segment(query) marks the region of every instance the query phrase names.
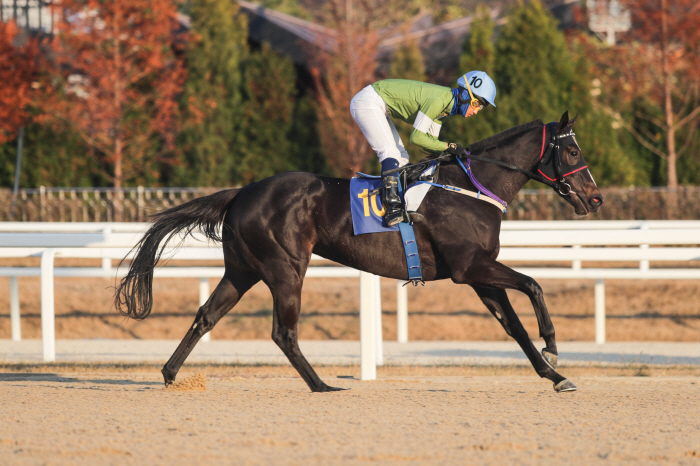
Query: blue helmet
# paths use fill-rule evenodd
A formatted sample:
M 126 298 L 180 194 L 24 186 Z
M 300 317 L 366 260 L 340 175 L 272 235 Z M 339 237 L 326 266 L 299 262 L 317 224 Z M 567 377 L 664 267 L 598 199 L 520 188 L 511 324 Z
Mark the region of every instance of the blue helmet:
M 458 85 L 463 88 L 470 90 L 473 95 L 487 102 L 495 107 L 496 85 L 486 72 L 474 70 L 467 73 L 458 79 Z

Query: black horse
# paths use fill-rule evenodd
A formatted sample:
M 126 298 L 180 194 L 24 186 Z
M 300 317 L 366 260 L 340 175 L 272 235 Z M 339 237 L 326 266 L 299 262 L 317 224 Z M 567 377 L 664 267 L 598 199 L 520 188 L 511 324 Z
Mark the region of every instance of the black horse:
M 301 172 L 288 172 L 236 189 L 228 189 L 155 214 L 152 225 L 135 248 L 137 253 L 116 291 L 115 306 L 123 315 L 142 320 L 151 312 L 153 271 L 168 240 L 199 229 L 209 238 L 224 243 L 225 275 L 205 304 L 200 307 L 192 325 L 176 350 L 162 370 L 165 384 L 171 384 L 185 360 L 199 340 L 236 304 L 246 291 L 261 280 L 269 287 L 274 301 L 272 338 L 313 392 L 341 390 L 324 384 L 299 350 L 297 328 L 301 308 L 301 290 L 308 265 L 313 253 L 344 265 L 384 277 L 408 279 L 406 261 L 399 232 L 354 236 L 350 212 L 349 180 L 332 178 Z M 577 389 L 572 383 L 556 372 L 557 352 L 554 329 L 545 304 L 542 290 L 536 281 L 497 262 L 502 211 L 484 201 L 434 188 L 426 196 L 419 210 L 426 220 L 414 226 L 425 281 L 451 279 L 456 283 L 471 286 L 508 334 L 518 342 L 538 374 L 552 381 L 557 392 Z M 475 177 L 504 201 L 510 203 L 529 178 L 549 180 L 531 172 L 543 169 L 545 149 L 545 125 L 538 120 L 511 129 L 467 147 L 473 155 L 471 165 Z M 604 200 L 587 169 L 579 169 L 548 184 L 553 185 L 580 216 L 597 210 Z M 560 122 L 551 125 L 552 160 L 559 174 L 562 166 L 579 166 L 582 156 L 572 130 L 573 123 L 565 112 Z M 530 298 L 539 324 L 539 332 L 546 344 L 540 356 L 507 298 L 506 288 L 522 291 Z M 474 190 L 472 185 L 454 156 L 443 157 L 436 183 Z

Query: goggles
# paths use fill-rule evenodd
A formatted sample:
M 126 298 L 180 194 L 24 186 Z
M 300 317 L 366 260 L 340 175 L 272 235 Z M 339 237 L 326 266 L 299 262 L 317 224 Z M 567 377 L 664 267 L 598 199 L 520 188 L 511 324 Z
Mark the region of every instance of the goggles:
M 469 85 L 466 74 L 465 73 L 464 78 L 466 87 L 470 96 L 470 105 L 476 110 L 487 107 L 489 102 L 485 102 L 474 96 Z

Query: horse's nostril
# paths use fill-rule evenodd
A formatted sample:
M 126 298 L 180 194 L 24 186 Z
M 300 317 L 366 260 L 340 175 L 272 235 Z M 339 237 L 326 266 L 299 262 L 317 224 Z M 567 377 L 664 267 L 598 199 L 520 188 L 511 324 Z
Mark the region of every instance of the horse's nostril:
M 601 206 L 603 204 L 603 200 L 602 196 L 594 196 L 596 197 L 592 197 L 589 202 L 590 202 L 591 205 L 597 207 Z

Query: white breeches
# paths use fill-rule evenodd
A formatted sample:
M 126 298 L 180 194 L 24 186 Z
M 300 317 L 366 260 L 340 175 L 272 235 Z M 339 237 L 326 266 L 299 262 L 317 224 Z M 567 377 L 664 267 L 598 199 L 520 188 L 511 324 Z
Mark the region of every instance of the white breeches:
M 399 167 L 409 163 L 409 156 L 392 121 L 386 103 L 371 85 L 358 92 L 353 98 L 350 107 L 351 113 L 371 147 L 377 154 L 381 163 L 388 158 L 393 158 L 399 162 Z

